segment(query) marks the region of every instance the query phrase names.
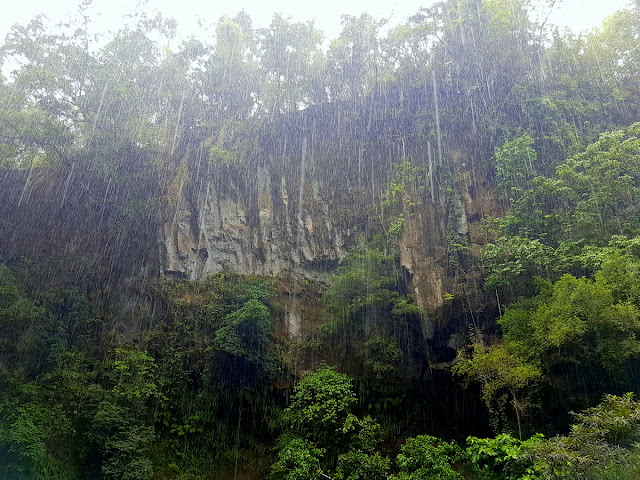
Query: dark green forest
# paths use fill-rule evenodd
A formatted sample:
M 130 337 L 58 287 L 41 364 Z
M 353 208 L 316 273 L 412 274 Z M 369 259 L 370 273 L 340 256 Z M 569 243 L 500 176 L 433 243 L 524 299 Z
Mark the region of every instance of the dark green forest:
M 201 479 L 338 480 L 616 480 L 640 478 L 640 160 L 640 3 L 636 0 L 592 30 L 578 34 L 558 30 L 534 12 L 556 2 L 523 0 L 445 0 L 422 9 L 397 27 L 369 15 L 343 16 L 341 34 L 328 42 L 313 22 L 297 22 L 276 13 L 267 28 L 255 28 L 247 13 L 221 18 L 208 38 L 176 39 L 176 21 L 142 12 L 127 18 L 117 32 L 94 33 L 88 0 L 66 24 L 53 25 L 43 16 L 13 27 L 0 47 L 0 364 L 0 479 L 191 480 Z

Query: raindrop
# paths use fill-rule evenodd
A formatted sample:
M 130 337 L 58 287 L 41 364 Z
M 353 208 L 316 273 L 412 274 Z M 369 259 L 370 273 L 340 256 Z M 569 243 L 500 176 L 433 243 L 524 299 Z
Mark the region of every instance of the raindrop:
M 32 160 L 27 177 L 18 202 L 18 206 L 20 206 L 27 190 L 30 185 L 33 169 L 35 164 L 35 160 Z
M 185 88 L 183 92 L 180 103 L 174 133 L 171 150 L 170 151 L 170 155 L 173 156 L 177 142 L 180 125 L 182 114 L 184 101 L 187 93 Z
M 304 194 L 305 172 L 307 149 L 307 136 L 305 135 L 302 140 L 301 165 L 301 170 L 299 188 L 298 210 L 297 221 L 298 224 L 296 246 L 296 257 L 299 265 L 301 261 L 301 243 L 303 232 L 305 227 L 303 219 L 303 206 Z
M 431 73 L 432 73 L 433 92 L 435 112 L 436 126 L 437 143 L 438 149 L 438 157 L 439 165 L 443 165 L 442 150 L 441 135 L 440 124 L 439 105 L 437 84 L 436 79 L 435 72 L 433 69 Z
M 100 100 L 96 116 L 93 123 L 91 135 L 88 143 L 88 147 L 90 147 L 92 143 L 96 129 L 97 123 L 100 117 L 105 96 L 109 85 L 109 81 L 107 81 L 103 89 Z
M 65 182 L 65 185 L 63 193 L 60 204 L 60 208 L 64 205 L 70 184 L 74 169 L 76 163 L 72 163 L 71 166 L 69 173 Z

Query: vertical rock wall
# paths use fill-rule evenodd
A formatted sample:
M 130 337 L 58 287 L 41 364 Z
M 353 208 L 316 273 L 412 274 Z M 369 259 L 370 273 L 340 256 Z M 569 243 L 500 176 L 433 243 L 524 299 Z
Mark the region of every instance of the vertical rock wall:
M 217 173 L 191 180 L 178 199 L 173 215 L 169 216 L 160 231 L 161 274 L 191 280 L 226 271 L 283 278 L 293 282 L 328 282 L 332 273 L 360 236 L 365 236 L 375 214 L 374 194 L 366 188 L 350 188 L 348 182 L 337 184 L 335 177 L 319 174 L 324 170 L 312 162 L 307 167 L 306 177 L 299 158 L 292 158 L 283 167 L 263 164 L 250 171 L 244 166 L 215 167 Z M 411 201 L 403 203 L 403 228 L 397 243 L 401 264 L 407 272 L 411 291 L 424 312 L 422 327 L 424 338 L 432 338 L 435 331 L 444 326 L 443 309 L 447 297 L 460 294 L 449 267 L 451 236 L 469 246 L 469 253 L 477 252 L 481 243 L 479 221 L 496 203 L 486 186 L 477 181 L 470 170 L 456 169 L 455 188 L 444 197 L 421 191 L 406 192 Z M 289 336 L 295 337 L 304 333 L 305 319 L 294 301 L 287 306 L 285 314 Z M 388 179 L 379 178 L 375 189 L 382 192 Z M 290 290 L 300 290 L 295 284 Z
M 174 216 L 162 226 L 160 240 L 163 274 L 195 279 L 220 272 L 231 271 L 248 274 L 326 281 L 332 270 L 347 253 L 348 245 L 362 224 L 348 225 L 349 218 L 337 219 L 332 197 L 335 193 L 318 181 L 310 180 L 301 185 L 297 178 L 271 174 L 266 168 L 259 168 L 249 184 L 237 177 L 227 176 L 222 186 L 219 179 L 207 179 L 195 188 L 184 189 L 183 195 L 179 198 Z

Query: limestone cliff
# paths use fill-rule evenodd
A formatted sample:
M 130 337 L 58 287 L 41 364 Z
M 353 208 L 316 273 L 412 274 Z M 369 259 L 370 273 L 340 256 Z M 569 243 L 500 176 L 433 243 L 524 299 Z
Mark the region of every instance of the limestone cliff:
M 178 200 L 174 215 L 161 228 L 160 237 L 162 273 L 192 279 L 225 271 L 232 271 L 245 274 L 275 276 L 292 276 L 302 279 L 326 281 L 330 272 L 346 254 L 348 246 L 358 227 L 349 224 L 336 211 L 343 207 L 334 203 L 336 194 L 331 188 L 317 181 L 271 174 L 266 168 L 258 168 L 252 182 L 247 183 L 228 177 L 223 187 L 215 178 L 202 179 L 196 188 L 186 189 Z
M 257 155 L 243 157 L 237 164 L 222 164 L 184 153 L 185 172 L 173 194 L 167 195 L 167 179 L 157 182 L 150 173 L 145 188 L 137 188 L 122 174 L 118 182 L 98 177 L 84 165 L 5 172 L 0 180 L 0 252 L 7 261 L 42 258 L 50 263 L 41 280 L 75 278 L 115 288 L 128 283 L 140 290 L 157 275 L 172 278 L 198 279 L 224 271 L 278 278 L 289 301 L 283 302 L 288 335 L 297 336 L 312 328 L 309 315 L 321 317 L 316 308 L 303 308 L 330 279 L 338 264 L 363 237 L 387 236 L 390 216 L 404 214 L 404 224 L 395 244 L 408 286 L 424 312 L 422 334 L 429 339 L 444 328 L 451 332 L 459 327 L 449 325 L 451 297 L 461 305 L 476 286 L 478 249 L 487 241 L 479 225 L 483 214 L 499 214 L 488 166 L 471 168 L 476 154 L 473 149 L 446 149 L 442 176 L 433 180 L 433 188 L 409 188 L 401 206 L 383 207 L 380 200 L 392 177 L 393 165 L 409 158 L 414 165 L 426 165 L 423 143 L 389 142 L 387 133 L 346 126 L 324 111 L 309 111 L 303 119 L 272 128 L 270 137 L 258 138 Z M 364 133 L 351 143 L 334 141 L 346 130 Z M 168 162 L 157 168 L 175 176 L 176 164 Z M 312 294 L 304 291 L 311 282 L 315 285 Z
M 392 215 L 380 207 L 380 197 L 388 182 L 391 169 L 378 169 L 375 176 L 360 168 L 360 175 L 350 179 L 346 168 L 342 180 L 339 172 L 327 172 L 320 153 L 313 155 L 305 150 L 278 163 L 274 160 L 236 165 L 210 165 L 207 174 L 191 177 L 188 186 L 183 188 L 159 232 L 161 275 L 195 279 L 226 271 L 255 275 L 264 275 L 297 281 L 328 282 L 332 273 L 358 239 L 377 233 L 385 235 L 385 216 Z M 443 315 L 447 298 L 462 297 L 468 293 L 475 270 L 472 265 L 458 266 L 458 272 L 451 265 L 453 256 L 465 256 L 471 264 L 483 242 L 479 222 L 484 214 L 495 213 L 496 203 L 487 180 L 487 172 L 475 177 L 469 169 L 455 165 L 450 170 L 451 177 L 447 193 L 416 189 L 405 192 L 408 201 L 402 203 L 404 225 L 396 243 L 400 260 L 414 297 L 425 313 L 422 325 L 424 338 L 430 338 L 447 323 Z M 299 304 L 286 306 L 290 336 L 302 333 L 304 321 Z M 452 245 L 463 245 L 464 253 L 452 252 Z M 370 165 L 375 162 L 362 154 L 358 160 Z M 361 177 L 374 178 L 368 182 L 360 182 Z M 387 165 L 394 163 L 395 159 L 389 159 Z

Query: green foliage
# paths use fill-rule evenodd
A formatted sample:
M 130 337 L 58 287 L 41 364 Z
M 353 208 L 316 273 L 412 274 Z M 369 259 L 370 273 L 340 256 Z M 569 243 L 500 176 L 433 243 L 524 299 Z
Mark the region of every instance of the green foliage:
M 284 417 L 292 431 L 281 438 L 288 440 L 293 433 L 294 438 L 284 443 L 279 453 L 279 460 L 273 465 L 272 470 L 277 478 L 309 478 L 324 477 L 334 471 L 330 478 L 355 480 L 360 479 L 385 479 L 390 466 L 390 460 L 376 451 L 380 441 L 380 426 L 370 417 L 358 418 L 350 412 L 357 402 L 350 377 L 338 372 L 335 368 L 322 364 L 313 371 L 304 376 L 295 387 L 290 406 L 285 410 Z M 283 477 L 276 474 L 289 471 L 296 475 L 313 475 L 309 477 Z
M 232 152 L 223 149 L 217 146 L 214 146 L 209 149 L 209 161 L 216 164 L 230 165 L 237 164 L 240 160 L 237 155 Z
M 628 256 L 630 252 L 623 244 L 636 236 L 640 226 L 637 222 L 639 176 L 638 171 L 638 124 L 629 127 L 601 134 L 600 139 L 555 168 L 555 175 L 547 177 L 538 176 L 519 188 L 513 212 L 498 221 L 498 239 L 487 244 L 483 251 L 483 264 L 487 275 L 485 285 L 490 288 L 498 288 L 509 300 L 521 295 L 530 296 L 535 293 L 531 280 L 535 275 L 558 280 L 562 274 L 569 272 L 578 275 L 598 270 L 604 258 L 615 252 Z M 500 150 L 500 154 L 512 158 L 524 158 L 529 155 L 518 155 L 517 149 L 530 149 L 530 142 L 523 137 L 519 140 L 523 145 L 510 144 L 507 152 Z
M 507 198 L 511 202 L 515 202 L 520 198 L 528 187 L 530 180 L 536 175 L 535 166 L 537 162 L 537 155 L 535 151 L 532 147 L 534 140 L 530 136 L 525 135 L 504 143 L 502 147 L 496 148 L 494 157 L 496 164 L 496 177 L 498 181 L 498 186 L 503 189 Z
M 158 380 L 154 358 L 142 351 L 120 348 L 116 350 L 110 374 L 113 384 L 111 390 L 102 392 L 94 399 L 96 403 L 92 410 L 91 427 L 85 434 L 85 440 L 101 457 L 101 470 L 106 479 L 124 478 L 144 480 L 150 478 L 153 473 L 153 469 L 149 454 L 151 445 L 155 438 L 155 428 L 146 422 L 148 403 L 153 400 L 162 400 L 163 396 L 157 384 Z
M 576 421 L 572 426 L 570 433 L 565 436 L 558 436 L 529 446 L 526 453 L 530 461 L 534 462 L 535 468 L 542 478 L 600 479 L 607 478 L 632 478 L 637 471 L 637 443 L 640 438 L 640 403 L 633 398 L 633 394 L 629 393 L 620 396 L 606 395 L 600 404 L 574 416 Z
M 469 359 L 459 355 L 458 360 L 452 368 L 452 373 L 462 376 L 468 380 L 480 383 L 484 400 L 489 410 L 495 414 L 500 413 L 501 407 L 498 401 L 501 394 L 507 394 L 510 399 L 517 421 L 518 435 L 522 439 L 521 415 L 525 410 L 521 392 L 540 379 L 542 375 L 538 362 L 533 358 L 523 355 L 517 343 L 505 343 L 490 347 L 477 343 L 473 345 L 473 350 Z
M 488 243 L 483 250 L 483 263 L 487 276 L 484 284 L 489 288 L 511 285 L 522 285 L 535 276 L 544 276 L 553 268 L 554 250 L 541 242 L 537 239 L 531 240 L 517 236 L 504 236 L 497 239 L 495 243 Z
M 402 359 L 402 351 L 399 347 L 394 339 L 387 339 L 377 336 L 365 342 L 364 347 L 365 365 L 371 369 L 371 373 L 377 380 L 383 380 L 394 373 Z
M 32 402 L 20 407 L 9 417 L 12 421 L 7 422 L 6 427 L 0 427 L 0 442 L 8 447 L 9 451 L 18 453 L 31 475 L 38 475 L 42 472 L 59 470 L 61 475 L 65 473 L 74 474 L 73 469 L 70 465 L 65 469 L 61 461 L 53 456 L 52 452 L 66 436 L 71 433 L 72 427 L 60 407 L 44 405 L 37 402 Z
M 371 454 L 358 449 L 354 449 L 345 454 L 341 454 L 338 459 L 338 463 L 334 477 L 337 480 L 387 480 L 391 462 L 389 458 L 383 456 L 378 452 Z
M 294 395 L 290 405 L 287 409 L 287 414 L 294 426 L 302 432 L 315 436 L 321 432 L 334 432 L 341 431 L 351 408 L 357 400 L 353 392 L 352 383 L 348 376 L 339 372 L 333 367 L 322 365 L 313 372 L 304 376 L 294 388 Z
M 387 23 L 386 19 L 377 20 L 367 13 L 362 13 L 359 17 L 348 15 L 342 15 L 342 30 L 338 38 L 333 40 L 330 45 L 326 61 L 327 65 L 329 97 L 331 101 L 342 100 L 356 100 L 363 97 L 376 86 L 379 80 L 379 73 L 382 61 L 378 46 L 380 29 Z
M 226 316 L 221 327 L 216 331 L 214 344 L 218 350 L 246 359 L 250 363 L 257 364 L 265 362 L 265 353 L 264 348 L 270 338 L 271 324 L 271 316 L 268 307 L 256 299 L 249 299 L 242 307 Z
M 105 479 L 140 480 L 149 480 L 153 473 L 152 463 L 147 454 L 149 448 L 154 438 L 154 427 L 134 426 L 127 429 L 120 430 L 105 441 L 105 451 L 106 459 L 103 464 L 102 471 Z
M 639 228 L 637 220 L 637 202 L 640 183 L 638 161 L 640 125 L 635 124 L 630 127 L 601 134 L 599 140 L 557 167 L 554 176 L 534 178 L 531 187 L 522 196 L 514 215 L 506 218 L 504 233 L 540 240 L 555 248 L 561 241 L 600 245 L 606 244 L 612 235 L 636 235 Z
M 260 72 L 262 76 L 260 100 L 264 109 L 272 119 L 277 115 L 288 112 L 295 112 L 301 105 L 308 105 L 312 100 L 319 101 L 326 99 L 326 92 L 322 92 L 322 86 L 316 84 L 314 76 L 323 75 L 326 58 L 320 52 L 323 36 L 321 31 L 317 29 L 312 21 L 294 23 L 280 14 L 274 14 L 269 28 L 263 28 L 256 32 L 259 36 Z
M 425 167 L 413 165 L 409 159 L 393 165 L 391 178 L 384 193 L 381 197 L 381 205 L 388 208 L 391 214 L 387 220 L 387 235 L 392 247 L 395 241 L 402 233 L 406 219 L 415 214 L 415 209 L 422 204 L 422 198 L 427 182 L 431 191 L 432 200 L 434 196 L 433 171 L 431 167 L 428 173 L 430 177 L 426 179 Z
M 394 299 L 398 294 L 392 290 L 397 282 L 397 277 L 394 271 L 393 258 L 376 249 L 366 248 L 360 248 L 345 257 L 337 270 L 330 287 L 325 291 L 324 296 L 330 305 L 334 305 L 338 308 L 347 308 L 354 311 L 367 306 L 371 306 Z
M 204 475 L 220 463 L 231 461 L 245 448 L 259 458 L 268 457 L 260 442 L 277 428 L 280 411 L 274 404 L 277 398 L 270 387 L 273 380 L 275 355 L 270 351 L 274 289 L 272 282 L 262 278 L 227 273 L 211 276 L 196 282 L 179 281 L 163 285 L 162 294 L 168 304 L 170 314 L 169 321 L 160 323 L 148 334 L 149 351 L 153 351 L 160 375 L 158 382 L 166 398 L 155 409 L 153 416 L 160 438 L 154 445 L 168 451 L 167 463 L 170 458 L 181 471 Z
M 498 320 L 504 337 L 503 343 L 492 347 L 476 345 L 470 358 L 453 366 L 454 372 L 481 383 L 484 400 L 489 406 L 505 388 L 511 392 L 512 403 L 519 421 L 520 400 L 518 392 L 534 382 L 543 385 L 540 381 L 559 382 L 560 387 L 556 391 L 562 401 L 567 401 L 580 390 L 602 393 L 615 385 L 634 386 L 633 373 L 629 370 L 640 357 L 640 313 L 638 299 L 638 261 L 634 254 L 636 240 L 617 237 L 606 247 L 585 248 L 574 260 L 598 269 L 591 278 L 577 278 L 567 273 L 554 283 L 538 279 L 533 283 L 538 295 L 512 304 Z
M 226 389 L 238 373 L 229 369 L 228 357 L 241 359 L 253 366 L 245 370 L 265 369 L 266 345 L 270 340 L 271 313 L 266 304 L 273 296 L 272 284 L 262 279 L 223 275 L 194 284 L 185 282 L 165 286 L 164 296 L 169 306 L 169 320 L 156 325 L 162 340 L 150 332 L 144 341 L 146 348 L 128 344 L 108 349 L 94 340 L 99 336 L 101 322 L 92 311 L 95 305 L 76 290 L 53 291 L 40 295 L 40 305 L 26 297 L 16 275 L 2 266 L 2 312 L 7 336 L 16 334 L 17 348 L 8 344 L 0 359 L 8 369 L 0 374 L 0 448 L 10 456 L 6 472 L 23 471 L 32 478 L 78 479 L 99 473 L 104 478 L 149 478 L 166 464 L 173 463 L 180 469 L 209 472 L 237 438 L 237 423 L 227 419 L 229 411 L 243 402 L 255 402 L 247 393 Z M 267 399 L 261 404 L 252 403 L 248 409 L 265 409 L 264 423 L 275 417 Z M 29 383 L 32 365 L 37 366 L 37 376 Z M 239 342 L 243 352 L 228 351 Z M 166 447 L 169 452 L 160 457 L 155 452 Z M 253 357 L 264 363 L 248 363 Z M 223 342 L 225 336 L 237 341 Z
M 15 456 L 3 452 L 3 460 L 0 464 L 0 473 L 8 474 L 8 478 L 24 478 L 16 472 L 23 472 L 26 478 L 50 478 L 71 479 L 80 478 L 80 469 L 75 456 L 77 452 L 75 445 L 71 442 L 76 426 L 65 405 L 59 402 L 60 396 L 55 395 L 55 389 L 33 382 L 28 382 L 14 374 L 12 378 L 4 375 L 0 376 L 0 448 L 5 452 L 13 452 Z
M 348 480 L 386 480 L 391 464 L 390 459 L 382 455 L 378 450 L 381 439 L 380 426 L 369 416 L 359 419 L 350 415 L 342 431 L 350 432 L 350 449 L 345 453 L 341 453 L 338 457 L 334 478 Z
M 629 387 L 636 381 L 628 369 L 640 356 L 638 295 L 637 291 L 638 253 L 636 247 L 638 198 L 638 124 L 601 134 L 599 139 L 555 167 L 555 174 L 534 178 L 516 193 L 513 212 L 499 221 L 498 238 L 484 248 L 483 261 L 487 275 L 485 285 L 508 301 L 522 295 L 526 298 L 509 307 L 498 321 L 505 339 L 504 347 L 527 363 L 538 363 L 546 380 L 552 384 L 560 402 L 570 402 L 578 396 L 580 378 L 585 392 L 601 394 L 620 383 Z M 509 144 L 509 149 L 496 150 L 496 155 L 508 155 L 503 160 L 520 158 L 522 167 L 526 155 L 517 156 L 533 146 L 524 136 L 519 144 Z M 512 177 L 526 182 L 528 172 Z M 533 277 L 543 277 L 556 283 L 546 283 Z M 567 374 L 566 380 L 557 381 Z
M 171 433 L 175 433 L 180 436 L 188 434 L 199 433 L 204 433 L 204 428 L 201 423 L 202 419 L 200 415 L 192 415 L 188 417 L 183 417 L 181 425 L 174 423 L 172 426 Z
M 398 475 L 390 478 L 400 480 L 462 480 L 464 477 L 454 469 L 453 465 L 460 454 L 460 450 L 458 446 L 428 435 L 421 435 L 414 438 L 409 438 L 401 448 L 401 452 L 396 460 L 399 471 Z
M 507 311 L 500 321 L 509 342 L 518 342 L 526 346 L 531 355 L 540 354 L 549 362 L 564 362 L 571 361 L 586 365 L 604 368 L 614 376 L 623 363 L 640 355 L 640 342 L 636 339 L 640 331 L 640 312 L 635 304 L 627 302 L 625 298 L 616 301 L 612 291 L 614 263 L 623 268 L 619 257 L 611 260 L 612 266 L 606 266 L 606 273 L 597 274 L 595 279 L 577 278 L 567 274 L 554 284 L 551 290 L 538 296 L 529 306 L 514 306 Z M 627 282 L 637 276 L 624 275 L 616 277 Z
M 358 354 L 353 360 L 362 360 L 362 368 L 373 373 L 375 378 L 382 380 L 401 367 L 405 352 L 400 347 L 401 341 L 399 325 L 413 326 L 417 324 L 422 315 L 422 311 L 409 295 L 403 295 L 405 289 L 395 258 L 373 248 L 360 247 L 345 257 L 332 278 L 331 284 L 324 293 L 323 297 L 328 307 L 327 321 L 320 327 L 326 336 L 340 342 L 339 346 L 346 351 L 353 348 Z
M 267 349 L 272 333 L 272 314 L 268 304 L 274 294 L 272 282 L 256 277 L 245 277 L 235 274 L 218 274 L 196 282 L 177 282 L 164 286 L 164 293 L 170 301 L 170 307 L 175 318 L 175 335 L 180 335 L 182 341 L 190 341 L 208 351 L 212 345 L 214 350 L 220 354 L 219 362 L 224 363 L 227 355 L 251 366 L 241 367 L 254 370 L 261 373 L 271 367 L 271 359 Z
M 154 358 L 142 351 L 117 348 L 115 352 L 115 359 L 113 362 L 113 374 L 115 385 L 113 390 L 115 394 L 122 397 L 128 401 L 137 400 L 146 400 L 152 397 L 157 397 L 161 396 L 157 384 L 156 364 Z
M 280 450 L 277 461 L 272 465 L 272 478 L 276 479 L 291 480 L 320 480 L 324 478 L 320 465 L 320 459 L 324 454 L 326 450 L 316 447 L 306 439 L 294 438 Z
M 530 450 L 536 448 L 543 440 L 542 434 L 537 434 L 524 441 L 516 439 L 508 434 L 500 434 L 493 438 L 485 438 L 469 437 L 464 454 L 477 477 L 483 480 L 528 480 L 536 478 L 533 474 L 534 469 L 530 461 Z
M 10 79 L 0 78 L 0 164 L 13 217 L 1 220 L 2 247 L 10 250 L 30 224 L 38 226 L 37 236 L 53 240 L 14 252 L 37 252 L 48 265 L 26 280 L 0 265 L 0 453 L 28 478 L 147 478 L 155 476 L 208 476 L 226 452 L 272 442 L 288 376 L 283 370 L 274 389 L 273 322 L 278 314 L 270 281 L 227 273 L 195 282 L 174 282 L 150 293 L 140 274 L 158 263 L 154 237 L 158 224 L 170 224 L 180 204 L 200 204 L 199 184 L 255 192 L 252 175 L 257 165 L 274 165 L 279 172 L 300 152 L 299 138 L 311 138 L 306 171 L 379 198 L 379 179 L 391 178 L 383 201 L 384 221 L 371 214 L 366 234 L 388 233 L 386 248 L 392 251 L 410 219 L 445 219 L 432 233 L 443 234 L 447 274 L 466 288 L 443 294 L 448 307 L 471 298 L 476 279 L 471 251 L 479 236 L 458 232 L 469 201 L 485 209 L 493 156 L 497 182 L 513 208 L 483 254 L 487 286 L 500 295 L 529 297 L 508 308 L 499 323 L 505 340 L 491 347 L 477 345 L 454 369 L 479 384 L 494 408 L 510 394 L 517 415 L 524 410 L 523 397 L 545 388 L 554 416 L 565 407 L 563 393 L 583 405 L 604 389 L 634 385 L 633 362 L 638 359 L 640 293 L 638 251 L 640 182 L 638 124 L 621 128 L 638 118 L 638 4 L 583 35 L 552 33 L 528 17 L 533 8 L 528 1 L 447 0 L 420 11 L 383 38 L 385 19 L 344 16 L 342 33 L 325 52 L 321 33 L 312 22 L 293 22 L 277 14 L 267 28 L 254 29 L 246 13 L 219 20 L 211 45 L 192 38 L 175 51 L 160 46 L 175 36 L 175 22 L 141 13 L 127 19 L 121 29 L 95 43 L 85 1 L 67 26 L 51 27 L 43 16 L 13 28 L 0 49 L 0 64 L 17 68 Z M 407 390 L 399 370 L 413 361 L 422 375 L 440 336 L 426 345 L 419 333 L 420 308 L 412 301 L 396 258 L 372 248 L 359 248 L 343 260 L 322 300 L 327 307 L 326 329 L 313 340 L 318 352 L 338 358 L 356 372 L 363 404 L 396 405 Z M 287 414 L 297 438 L 281 454 L 278 478 L 385 478 L 390 462 L 376 450 L 379 433 L 372 420 L 354 416 L 355 398 L 350 380 L 327 367 L 318 380 L 301 380 Z M 548 476 L 614 476 L 634 462 L 631 446 L 587 429 L 616 430 L 585 416 L 572 440 L 549 441 Z M 409 443 L 398 466 L 400 478 L 457 478 L 449 443 L 424 438 Z M 517 440 L 501 437 L 472 445 L 476 467 L 488 475 L 516 477 L 522 449 Z M 114 300 L 123 291 L 152 303 L 154 314 L 118 312 Z M 52 231 L 45 228 L 43 215 L 36 220 L 22 216 L 37 204 L 51 214 Z M 625 458 L 608 469 L 603 466 L 612 451 Z M 634 416 L 612 407 L 598 416 Z M 469 301 L 469 316 L 484 321 L 489 311 L 475 312 Z M 73 218 L 80 218 L 91 237 L 74 229 Z M 590 451 L 600 466 L 588 473 Z M 52 277 L 64 287 L 45 291 Z M 578 450 L 580 435 L 593 450 Z M 428 368 L 438 383 L 444 372 Z
M 510 349 L 511 345 L 507 343 L 491 347 L 486 347 L 481 344 L 474 344 L 471 358 L 458 361 L 452 369 L 455 374 L 464 376 L 482 384 L 483 398 L 489 405 L 498 392 L 505 389 L 515 396 L 515 392 L 524 388 L 541 377 L 540 368 L 535 364 L 523 359 Z
M 399 216 L 391 220 L 388 233 L 392 237 L 397 237 L 401 234 L 403 227 L 405 219 L 404 218 L 404 214 L 400 214 Z
M 418 190 L 420 187 L 424 188 L 423 184 L 425 180 L 424 175 L 425 174 L 424 167 L 415 166 L 408 160 L 394 165 L 393 175 L 382 198 L 382 204 L 386 206 L 390 206 L 396 203 L 411 202 L 408 194 L 412 191 Z

